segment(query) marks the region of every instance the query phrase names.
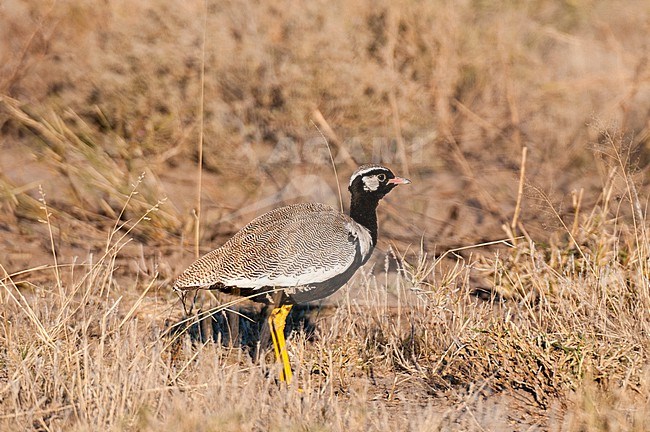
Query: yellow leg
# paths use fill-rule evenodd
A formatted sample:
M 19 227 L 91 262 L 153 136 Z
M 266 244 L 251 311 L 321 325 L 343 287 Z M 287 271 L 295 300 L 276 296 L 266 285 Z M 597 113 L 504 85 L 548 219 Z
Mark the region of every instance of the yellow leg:
M 274 308 L 268 320 L 269 327 L 273 343 L 276 359 L 276 360 L 282 364 L 283 368 L 280 374 L 280 380 L 290 385 L 292 378 L 292 372 L 290 364 L 284 336 L 284 330 L 287 317 L 293 305 L 284 305 L 277 308 Z

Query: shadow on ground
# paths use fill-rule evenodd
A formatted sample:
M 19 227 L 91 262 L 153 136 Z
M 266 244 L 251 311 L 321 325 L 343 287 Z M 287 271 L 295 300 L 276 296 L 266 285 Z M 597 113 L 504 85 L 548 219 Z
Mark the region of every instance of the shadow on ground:
M 177 336 L 187 332 L 192 342 L 205 343 L 209 341 L 227 346 L 240 346 L 245 349 L 253 359 L 258 358 L 260 352 L 264 352 L 270 345 L 267 320 L 271 309 L 270 305 L 240 305 L 233 311 L 220 310 L 211 314 L 207 311 L 198 310 L 182 317 L 178 320 L 169 322 L 167 330 L 170 336 Z M 333 306 L 308 305 L 295 305 L 288 316 L 285 329 L 285 337 L 289 337 L 294 331 L 303 332 L 308 342 L 316 339 L 316 321 L 323 316 L 331 313 Z

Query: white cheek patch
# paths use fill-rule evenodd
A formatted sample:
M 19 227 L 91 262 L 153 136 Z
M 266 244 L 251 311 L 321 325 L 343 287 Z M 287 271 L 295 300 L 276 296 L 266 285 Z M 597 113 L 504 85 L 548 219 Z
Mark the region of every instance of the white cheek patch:
M 371 176 L 369 177 L 362 177 L 362 180 L 364 184 L 364 190 L 367 191 L 376 191 L 378 188 L 380 183 L 377 177 L 378 176 Z

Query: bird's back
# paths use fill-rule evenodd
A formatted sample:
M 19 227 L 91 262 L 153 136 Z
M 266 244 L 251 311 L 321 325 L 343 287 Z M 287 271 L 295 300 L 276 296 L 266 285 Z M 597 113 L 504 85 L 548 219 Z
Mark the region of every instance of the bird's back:
M 174 285 L 176 289 L 219 287 L 233 287 L 246 288 L 315 286 L 332 281 L 327 291 L 340 287 L 371 254 L 373 247 L 371 237 L 367 229 L 358 224 L 348 216 L 324 204 L 304 203 L 274 209 L 256 218 L 238 232 L 221 247 L 207 254 L 195 262 L 179 276 Z

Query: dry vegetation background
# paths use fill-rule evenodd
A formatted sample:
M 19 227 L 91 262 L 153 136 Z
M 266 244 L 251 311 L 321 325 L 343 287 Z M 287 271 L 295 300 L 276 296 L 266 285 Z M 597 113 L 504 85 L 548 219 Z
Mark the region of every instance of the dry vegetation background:
M 650 255 L 647 232 L 647 171 L 650 160 L 650 4 L 646 1 L 355 1 L 154 2 L 4 1 L 0 6 L 0 430 L 491 430 L 644 431 L 650 429 Z M 314 200 L 337 204 L 336 183 L 324 141 L 315 124 L 330 141 L 342 186 L 357 162 L 384 162 L 414 183 L 391 194 L 380 206 L 381 237 L 375 260 L 327 304 L 295 315 L 289 346 L 300 389 L 277 386 L 273 362 L 252 362 L 248 349 L 222 344 L 224 314 L 203 322 L 203 333 L 168 334 L 169 325 L 181 319 L 182 308 L 170 290 L 171 280 L 194 258 L 197 194 L 201 195 L 199 250 L 208 251 L 257 214 L 286 202 Z M 203 137 L 202 190 L 198 188 L 199 137 Z M 242 338 L 256 334 L 257 326 L 242 318 Z M 513 247 L 502 244 L 447 251 L 505 238 Z M 202 312 L 218 304 L 212 296 L 199 298 Z M 522 165 L 526 167 L 522 195 L 519 190 Z

